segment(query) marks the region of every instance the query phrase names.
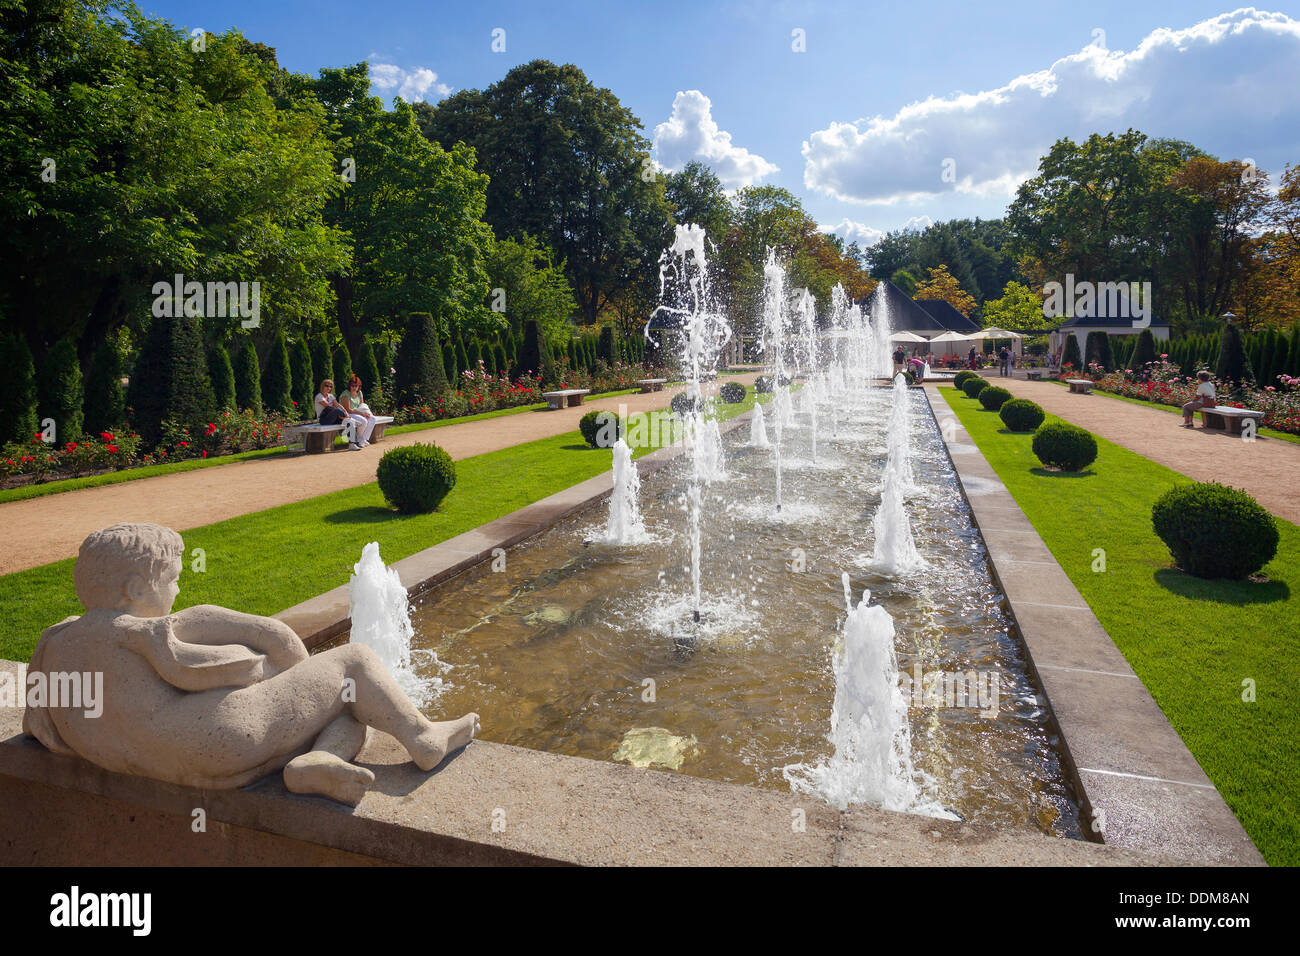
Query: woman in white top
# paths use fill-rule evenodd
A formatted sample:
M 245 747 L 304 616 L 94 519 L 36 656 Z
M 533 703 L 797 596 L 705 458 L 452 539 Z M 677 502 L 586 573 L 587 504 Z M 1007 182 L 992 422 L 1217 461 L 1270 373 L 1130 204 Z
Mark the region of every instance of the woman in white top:
M 1199 384 L 1197 386 L 1195 396 L 1191 402 L 1186 403 L 1182 406 L 1183 416 L 1183 427 L 1194 428 L 1193 415 L 1199 409 L 1216 407 L 1217 403 L 1212 377 L 1209 371 L 1204 370 L 1198 373 Z
M 327 379 L 321 382 L 320 389 L 314 400 L 314 406 L 319 424 L 326 425 L 344 424 L 350 450 L 360 450 L 361 446 L 357 443 L 356 424 L 346 409 L 333 395 L 334 385 L 333 380 Z
M 364 448 L 369 445 L 369 439 L 376 423 L 374 417 L 365 403 L 361 390 L 361 379 L 354 374 L 348 382 L 348 387 L 339 397 L 339 402 L 354 424 L 354 430 L 359 446 Z

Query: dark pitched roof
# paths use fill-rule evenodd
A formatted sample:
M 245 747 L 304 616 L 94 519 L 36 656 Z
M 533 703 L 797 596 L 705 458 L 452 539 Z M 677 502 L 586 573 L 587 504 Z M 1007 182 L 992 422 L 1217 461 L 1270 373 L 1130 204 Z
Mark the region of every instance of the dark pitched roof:
M 1107 327 L 1131 325 L 1134 320 L 1131 316 L 1114 317 L 1106 316 L 1091 316 L 1085 317 L 1075 316 L 1066 320 L 1059 328 L 1074 328 Z M 1151 315 L 1150 320 L 1150 327 L 1167 327 L 1169 322 L 1155 315 Z
M 946 329 L 957 333 L 979 331 L 979 326 L 969 318 L 965 316 L 947 301 L 940 299 L 917 299 L 915 303 L 919 305 Z
M 888 280 L 882 280 L 878 289 L 868 303 L 873 309 L 877 301 L 875 296 L 883 295 L 888 308 L 891 324 L 894 331 L 929 332 L 942 332 L 946 328 L 919 304 L 904 293 Z

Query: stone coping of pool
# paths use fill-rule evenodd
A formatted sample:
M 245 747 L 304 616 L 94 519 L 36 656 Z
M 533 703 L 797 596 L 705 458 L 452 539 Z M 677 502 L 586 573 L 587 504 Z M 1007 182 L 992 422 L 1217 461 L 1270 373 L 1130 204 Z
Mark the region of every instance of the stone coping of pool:
M 1205 865 L 1265 865 L 1262 855 L 1009 492 L 935 387 L 924 390 L 962 489 L 987 548 L 989 564 L 1028 653 L 1028 662 L 1058 730 L 1064 768 L 1073 778 L 1083 821 L 1106 843 Z
M 612 470 L 602 473 L 455 537 L 392 563 L 409 595 L 414 597 L 489 559 L 497 549 L 507 549 L 549 528 L 558 522 L 600 501 L 613 491 Z M 273 615 L 292 627 L 310 650 L 318 647 L 350 629 L 349 585 L 345 584 Z M 644 477 L 662 468 L 685 452 L 681 444 L 666 446 L 636 459 L 639 474 Z M 753 411 L 747 411 L 721 424 L 719 430 L 724 434 L 749 422 Z
M 1106 845 L 865 808 L 839 811 L 815 798 L 481 741 L 454 754 L 430 775 L 420 772 L 393 738 L 375 732 L 357 761 L 376 772 L 375 784 L 356 808 L 287 792 L 278 773 L 239 790 L 201 790 L 105 771 L 77 758 L 55 755 L 21 733 L 21 708 L 0 708 L 0 818 L 9 823 L 0 834 L 0 865 L 820 865 L 1005 865 L 1028 866 L 1167 865 L 1174 861 Z M 18 664 L 0 660 L 0 671 L 17 672 Z

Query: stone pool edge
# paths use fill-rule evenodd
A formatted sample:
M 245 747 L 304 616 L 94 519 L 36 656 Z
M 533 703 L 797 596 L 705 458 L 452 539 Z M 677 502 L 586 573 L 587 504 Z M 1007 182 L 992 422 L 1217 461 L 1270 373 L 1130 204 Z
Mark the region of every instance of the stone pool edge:
M 935 385 L 923 388 L 930 409 L 987 552 L 988 563 L 1025 647 L 1029 666 L 1058 732 L 1063 765 L 1079 798 L 1082 822 L 1103 843 L 1161 855 L 1200 865 L 1267 865 L 1222 796 L 1173 728 Z

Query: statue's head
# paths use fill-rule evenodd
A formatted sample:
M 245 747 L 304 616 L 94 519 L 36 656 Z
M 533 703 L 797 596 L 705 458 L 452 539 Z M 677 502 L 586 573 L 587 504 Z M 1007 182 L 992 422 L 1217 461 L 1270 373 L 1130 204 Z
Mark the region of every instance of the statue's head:
M 103 609 L 121 610 L 139 617 L 157 617 L 169 614 L 179 590 L 178 581 L 182 566 L 183 544 L 181 537 L 173 530 L 151 523 L 122 523 L 92 533 L 82 542 L 74 569 L 74 581 L 78 597 L 86 610 Z

